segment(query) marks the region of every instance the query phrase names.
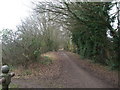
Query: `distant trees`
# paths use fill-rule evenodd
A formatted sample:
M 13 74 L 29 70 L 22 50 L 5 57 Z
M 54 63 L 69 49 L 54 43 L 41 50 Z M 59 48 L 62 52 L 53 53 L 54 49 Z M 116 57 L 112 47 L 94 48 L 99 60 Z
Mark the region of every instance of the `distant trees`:
M 2 30 L 2 48 L 3 56 L 2 61 L 3 59 L 3 64 L 5 63 L 15 65 L 22 65 L 26 68 L 29 63 L 34 62 L 40 60 L 40 55 L 43 53 L 50 51 L 57 51 L 62 43 L 62 47 L 66 44 L 64 44 L 66 41 L 66 37 L 70 38 L 64 34 L 67 32 L 60 29 L 61 27 L 60 25 L 54 22 L 49 20 L 50 16 L 51 17 L 49 12 L 47 12 L 43 14 L 37 14 L 35 13 L 31 16 L 22 21 L 21 25 L 17 26 L 17 31 L 15 32 L 11 30 L 7 29 Z
M 119 54 L 120 49 L 120 45 L 119 40 L 120 42 L 120 37 L 119 33 L 120 31 L 119 22 L 120 22 L 118 18 L 120 9 L 119 6 L 119 2 L 117 2 L 113 0 L 113 2 L 70 2 L 66 0 L 67 1 L 61 2 L 54 2 L 56 3 L 49 2 L 43 3 L 39 2 L 36 6 L 35 11 L 38 13 L 50 12 L 54 14 L 54 15 L 59 18 L 52 19 L 55 21 L 53 22 L 61 23 L 66 30 L 69 30 L 72 36 L 73 47 L 74 47 L 75 51 L 77 46 L 77 53 L 78 53 L 84 58 L 88 58 L 94 61 L 94 62 L 98 62 L 106 65 L 110 65 L 113 68 L 118 68 L 119 64 L 118 56 L 120 53 Z M 112 25 L 116 20 L 117 18 L 118 27 L 115 29 Z M 117 12 L 110 14 L 111 9 L 116 6 Z M 45 6 L 47 7 L 42 7 Z M 109 35 L 108 33 L 109 31 Z
M 62 47 L 67 50 L 73 51 L 79 53 L 82 58 L 87 58 L 100 63 L 111 66 L 113 69 L 119 67 L 119 63 L 120 45 L 120 18 L 119 20 L 120 13 L 120 9 L 119 7 L 120 3 L 113 0 L 113 2 L 68 2 L 67 0 L 63 2 L 55 1 L 57 2 L 39 2 L 37 3 L 35 8 L 34 9 L 34 14 L 26 19 L 22 21 L 22 24 L 18 26 L 18 27 L 16 32 L 12 32 L 11 30 L 3 30 L 2 34 L 3 36 L 2 40 L 3 44 L 3 59 L 4 63 L 10 62 L 16 64 L 16 62 L 24 65 L 27 66 L 27 63 L 38 60 L 40 54 L 49 51 L 56 50 Z M 110 13 L 113 7 L 117 8 L 115 13 Z M 113 27 L 113 23 L 114 23 L 118 24 L 116 28 Z

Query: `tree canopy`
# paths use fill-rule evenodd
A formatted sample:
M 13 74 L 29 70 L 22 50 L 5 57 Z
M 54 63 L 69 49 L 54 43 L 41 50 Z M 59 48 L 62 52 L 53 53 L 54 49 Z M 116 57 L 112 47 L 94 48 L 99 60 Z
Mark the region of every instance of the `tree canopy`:
M 17 30 L 15 33 L 10 30 L 7 29 L 3 30 L 2 34 L 3 38 L 2 40 L 3 44 L 3 58 L 6 63 L 8 59 L 12 59 L 9 61 L 16 60 L 14 59 L 19 60 L 19 63 L 23 62 L 33 61 L 37 60 L 37 59 L 41 53 L 44 53 L 48 51 L 57 50 L 61 47 L 67 50 L 75 52 L 79 54 L 83 58 L 87 58 L 95 62 L 98 62 L 102 64 L 111 66 L 113 69 L 119 67 L 119 63 L 120 47 L 120 7 L 120 3 L 113 0 L 112 2 L 69 2 L 67 0 L 63 2 L 58 1 L 54 2 L 39 2 L 35 4 L 36 6 L 33 10 L 34 14 L 22 21 L 22 24 L 18 26 Z M 115 6 L 117 12 L 111 13 L 111 12 Z M 115 29 L 114 26 L 114 22 L 117 26 Z M 11 54 L 10 52 L 12 52 L 12 56 Z

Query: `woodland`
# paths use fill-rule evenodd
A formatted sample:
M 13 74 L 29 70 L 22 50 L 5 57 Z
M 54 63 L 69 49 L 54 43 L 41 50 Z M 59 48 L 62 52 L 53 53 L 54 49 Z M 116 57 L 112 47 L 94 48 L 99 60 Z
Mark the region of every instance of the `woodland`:
M 47 52 L 52 51 L 58 51 L 61 49 L 79 54 L 83 59 L 89 59 L 93 62 L 102 64 L 109 67 L 114 70 L 118 70 L 120 61 L 119 59 L 120 51 L 120 2 L 117 2 L 114 0 L 111 2 L 71 2 L 67 0 L 63 2 L 58 1 L 50 2 L 41 2 L 33 3 L 35 7 L 31 9 L 33 10 L 33 12 L 30 16 L 22 20 L 20 25 L 17 26 L 17 30 L 5 29 L 3 29 L 0 33 L 1 40 L 2 42 L 2 60 L 3 64 L 13 65 L 17 67 L 17 66 L 22 65 L 23 67 L 27 67 L 30 63 L 37 62 L 40 60 L 40 55 Z M 114 10 L 112 9 L 115 8 Z

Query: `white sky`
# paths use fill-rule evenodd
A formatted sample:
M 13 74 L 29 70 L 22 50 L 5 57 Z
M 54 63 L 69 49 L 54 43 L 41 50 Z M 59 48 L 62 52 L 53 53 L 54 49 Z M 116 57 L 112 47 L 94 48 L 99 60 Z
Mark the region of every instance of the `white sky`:
M 8 28 L 10 29 L 14 29 L 13 30 L 17 28 L 15 27 L 21 23 L 21 20 L 30 15 L 30 13 L 32 10 L 33 4 L 30 2 L 33 1 L 31 2 L 35 1 L 33 2 L 40 1 L 53 1 L 51 0 L 0 0 L 0 30 Z
M 31 10 L 32 12 L 32 6 L 33 8 L 31 1 L 35 1 L 33 2 L 38 1 L 53 1 L 51 0 L 0 0 L 0 30 L 4 29 L 5 28 L 13 29 L 13 30 L 17 28 L 15 27 L 21 23 L 21 20 L 30 15 Z
M 4 28 L 15 29 L 16 27 L 16 25 L 20 24 L 21 20 L 22 19 L 28 16 L 29 16 L 30 13 L 32 9 L 30 8 L 31 6 L 29 5 L 32 5 L 31 2 L 32 1 L 34 0 L 0 0 L 0 30 L 2 30 Z

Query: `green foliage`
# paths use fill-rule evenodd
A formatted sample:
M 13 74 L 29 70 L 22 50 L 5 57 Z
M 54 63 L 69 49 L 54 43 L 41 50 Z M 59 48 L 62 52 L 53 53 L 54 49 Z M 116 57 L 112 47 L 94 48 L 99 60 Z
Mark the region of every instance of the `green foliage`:
M 19 86 L 15 84 L 10 84 L 9 88 L 13 88 L 11 89 L 16 88 L 14 89 L 19 90 L 18 87 L 19 89 Z M 2 85 L 0 85 L 0 90 L 2 90 Z
M 107 65 L 109 66 L 111 70 L 120 70 L 119 66 L 120 64 L 120 62 L 115 59 L 115 56 L 111 56 L 110 58 L 106 60 Z
M 37 4 L 35 10 L 36 14 L 22 22 L 22 25 L 19 26 L 17 32 L 15 33 L 11 32 L 11 30 L 3 30 L 3 56 L 4 62 L 5 62 L 9 61 L 10 63 L 19 64 L 25 63 L 33 61 L 37 61 L 39 59 L 39 55 L 48 51 L 58 50 L 59 46 L 65 49 L 66 50 L 73 51 L 78 53 L 82 56 L 81 57 L 90 59 L 94 62 L 97 62 L 102 64 L 111 66 L 113 68 L 118 68 L 119 64 L 119 60 L 120 48 L 120 33 L 119 24 L 118 22 L 118 26 L 115 30 L 112 25 L 115 21 L 116 20 L 119 22 L 118 16 L 119 17 L 117 12 L 112 14 L 111 16 L 110 11 L 116 4 L 117 9 L 120 9 L 119 8 L 117 4 L 119 3 L 105 2 L 68 2 L 64 1 L 66 2 L 51 3 L 53 2 L 39 3 Z M 46 61 L 41 61 L 42 63 L 49 62 L 49 59 L 44 60 Z M 111 36 L 112 37 L 108 37 L 108 33 L 109 31 L 109 36 Z M 112 55 L 115 58 L 111 58 Z M 11 56 L 11 52 L 13 53 Z
M 15 84 L 10 84 L 10 88 L 13 88 L 11 89 L 16 88 L 14 89 L 19 90 L 18 87 L 19 89 L 19 86 Z
M 105 55 L 104 49 L 108 46 L 106 46 L 107 38 L 106 39 L 107 35 L 106 34 L 107 30 L 107 26 L 102 26 L 101 22 L 102 23 L 104 23 L 105 19 L 101 20 L 102 16 L 103 18 L 108 16 L 108 15 L 105 10 L 102 9 L 104 4 L 104 3 L 77 3 L 75 4 L 81 5 L 81 8 L 77 9 L 76 12 L 78 9 L 78 12 L 76 13 L 75 13 L 80 20 L 73 23 L 77 23 L 76 22 L 80 24 L 82 26 L 76 26 L 78 24 L 74 25 L 72 22 L 70 22 L 72 26 L 73 24 L 74 26 L 70 27 L 70 29 L 72 32 L 72 36 L 73 42 L 77 45 L 78 51 L 79 54 L 83 57 L 88 58 L 101 63 L 105 63 L 105 58 L 107 58 L 103 55 Z M 91 13 L 89 16 L 88 13 L 91 12 Z M 81 22 L 82 19 L 82 24 Z M 97 21 L 99 20 L 100 22 Z M 81 9 L 81 13 L 80 11 Z M 104 16 L 103 14 L 104 12 Z M 79 12 L 79 15 L 78 13 Z
M 52 60 L 47 56 L 44 56 L 42 61 L 41 59 L 40 62 L 40 63 L 46 65 L 52 64 Z
M 36 50 L 33 52 L 35 59 L 36 62 L 37 60 L 38 59 L 40 54 L 41 54 L 40 51 L 41 50 Z
M 47 20 L 46 16 L 42 15 L 44 16 L 38 15 L 39 16 L 34 15 L 34 17 L 29 18 L 22 22 L 22 24 L 18 26 L 18 30 L 16 32 L 12 32 L 12 30 L 6 29 L 2 31 L 2 37 L 3 47 L 2 46 L 3 53 L 3 62 L 4 64 L 15 65 L 21 65 L 25 67 L 27 67 L 30 63 L 39 61 L 40 59 L 40 55 L 43 53 L 50 51 L 57 51 L 61 42 L 62 41 L 63 43 L 66 42 L 61 40 L 64 40 L 64 36 L 62 36 L 62 33 L 59 28 L 61 27 L 55 23 L 51 23 L 51 21 L 47 21 Z M 48 63 L 49 65 L 49 60 L 48 62 L 46 58 L 45 62 L 46 64 Z M 41 21 L 38 20 L 41 19 Z M 38 18 L 37 20 L 35 19 Z M 39 27 L 40 26 L 42 27 Z
M 107 29 L 113 26 L 109 25 L 114 21 L 113 18 L 110 18 L 109 13 L 108 11 L 111 10 L 112 6 L 110 9 L 109 7 L 113 4 L 109 2 L 103 3 L 104 2 L 100 3 L 101 2 L 97 3 L 79 3 L 80 6 L 81 4 L 81 8 L 79 8 L 79 11 L 76 13 L 75 13 L 79 19 L 79 22 L 78 20 L 76 21 L 77 23 L 82 21 L 82 24 L 79 24 L 84 26 L 80 27 L 76 26 L 78 28 L 76 28 L 75 29 L 75 25 L 71 22 L 71 25 L 74 25 L 74 26 L 70 27 L 70 29 L 72 32 L 72 36 L 73 42 L 77 45 L 78 51 L 78 52 L 82 57 L 91 59 L 92 60 L 95 62 L 98 62 L 103 64 L 108 65 L 113 69 L 119 68 L 119 62 L 117 58 L 118 56 L 117 50 L 119 53 L 119 45 L 118 41 L 116 37 L 113 37 L 113 40 L 115 41 L 109 41 L 107 35 Z M 111 53 L 114 52 L 116 52 L 114 56 L 115 58 L 110 60 L 106 62 L 107 59 L 111 57 L 109 56 L 107 56 L 107 52 L 110 52 L 112 56 L 113 53 Z M 115 43 L 110 45 L 112 46 L 108 47 L 108 45 L 112 42 Z M 108 50 L 109 48 L 113 48 L 112 51 L 109 51 Z M 68 5 L 70 6 L 69 3 Z M 83 13 L 81 12 L 84 11 Z M 90 11 L 90 15 L 89 13 Z M 106 48 L 107 50 L 106 52 Z
M 47 7 L 46 8 L 42 8 L 42 5 L 40 4 L 37 5 L 37 12 L 40 13 L 39 7 L 40 9 L 41 7 L 41 11 L 46 11 L 51 12 L 54 14 L 58 15 L 58 13 L 61 14 L 63 19 L 62 20 L 58 18 L 56 21 L 62 21 L 59 23 L 64 23 L 63 26 L 66 26 L 68 30 L 72 33 L 72 41 L 74 45 L 76 45 L 75 49 L 83 58 L 87 58 L 99 63 L 106 65 L 108 65 L 108 62 L 106 62 L 111 56 L 112 54 L 115 58 L 110 61 L 109 60 L 109 65 L 111 65 L 111 67 L 116 67 L 116 63 L 119 63 L 119 56 L 118 56 L 120 53 L 120 35 L 119 23 L 117 29 L 114 29 L 112 25 L 111 25 L 114 21 L 115 23 L 115 19 L 118 19 L 118 22 L 120 21 L 118 17 L 119 17 L 119 14 L 117 12 L 112 14 L 111 16 L 110 11 L 116 4 L 116 8 L 119 13 L 119 3 L 105 2 L 67 2 L 68 0 L 64 2 L 62 2 L 59 4 L 47 3 Z M 67 43 L 67 44 L 65 47 L 66 50 L 69 50 L 69 43 Z M 112 39 L 110 41 L 110 37 L 108 37 L 108 31 L 110 31 L 109 35 L 110 35 Z M 115 60 L 117 61 L 115 62 L 113 62 Z M 60 14 L 59 16 L 61 17 Z M 112 45 L 111 43 L 112 41 Z
M 32 74 L 31 70 L 25 70 L 23 73 L 22 71 L 23 75 L 31 75 Z

